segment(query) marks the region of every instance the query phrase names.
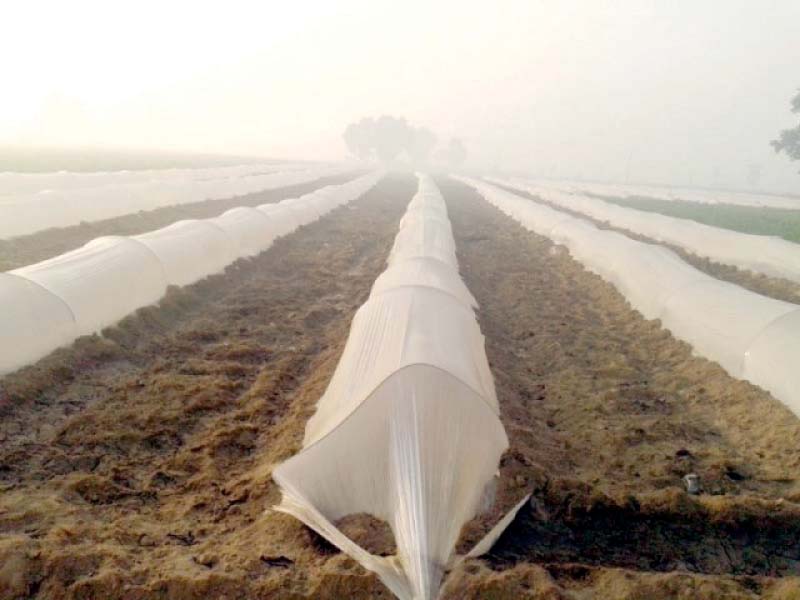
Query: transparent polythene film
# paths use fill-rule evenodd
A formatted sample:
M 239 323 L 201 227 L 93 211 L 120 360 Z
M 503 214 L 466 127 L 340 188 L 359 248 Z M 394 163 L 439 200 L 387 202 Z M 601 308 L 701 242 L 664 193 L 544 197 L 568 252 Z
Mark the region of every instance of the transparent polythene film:
M 517 179 L 491 179 L 502 185 L 519 188 L 553 204 L 628 231 L 651 238 L 656 241 L 676 246 L 703 257 L 756 272 L 800 282 L 800 245 L 774 236 L 754 235 L 706 225 L 695 221 L 624 207 L 584 194 L 555 189 L 551 186 L 531 183 Z
M 65 227 L 168 206 L 236 197 L 261 191 L 305 183 L 322 177 L 343 173 L 346 169 L 340 166 L 306 167 L 290 165 L 279 172 L 263 164 L 215 169 L 177 169 L 157 171 L 82 174 L 76 173 L 37 175 L 6 173 L 0 175 L 0 239 L 15 237 L 55 227 Z
M 760 295 L 735 285 L 718 280 L 692 267 L 667 248 L 634 240 L 614 231 L 599 229 L 589 222 L 515 195 L 483 181 L 466 178 L 458 178 L 477 190 L 486 200 L 530 230 L 567 247 L 572 257 L 614 285 L 637 310 L 649 319 L 658 319 L 676 337 L 689 343 L 696 353 L 718 363 L 733 376 L 747 380 L 766 389 L 800 416 L 800 322 L 800 306 Z
M 376 574 L 399 599 L 436 599 L 445 573 L 458 559 L 453 552 L 463 525 L 480 511 L 485 490 L 496 475 L 500 457 L 508 445 L 485 352 L 483 339 L 473 309 L 476 303 L 458 274 L 454 243 L 443 198 L 429 177 L 420 176 L 420 190 L 407 209 L 414 218 L 403 219 L 385 272 L 375 281 L 370 297 L 356 314 L 340 363 L 306 428 L 302 451 L 276 468 L 272 475 L 284 493 L 278 510 L 294 515 Z M 339 518 L 364 512 L 387 522 L 395 536 L 397 555 L 387 557 L 374 556 L 345 536 L 335 525 Z M 485 552 L 514 515 L 507 517 L 475 548 Z
M 199 220 L 184 220 L 154 231 L 130 237 L 100 237 L 77 249 L 41 262 L 14 270 L 0 277 L 0 375 L 31 363 L 82 335 L 97 333 L 140 308 L 160 302 L 169 286 L 184 286 L 221 272 L 235 260 L 251 257 L 269 248 L 274 240 L 318 219 L 324 214 L 362 195 L 377 183 L 382 174 L 372 173 L 338 186 L 327 186 L 322 194 L 312 193 L 265 208 L 234 208 L 215 218 Z
M 631 184 L 614 184 L 587 182 L 548 180 L 533 180 L 532 184 L 570 193 L 579 193 L 618 198 L 638 197 L 669 201 L 679 201 L 706 204 L 724 204 L 745 206 L 778 208 L 800 210 L 800 201 L 797 197 L 724 190 L 710 190 L 680 187 L 654 186 Z M 501 181 L 493 177 L 492 181 Z

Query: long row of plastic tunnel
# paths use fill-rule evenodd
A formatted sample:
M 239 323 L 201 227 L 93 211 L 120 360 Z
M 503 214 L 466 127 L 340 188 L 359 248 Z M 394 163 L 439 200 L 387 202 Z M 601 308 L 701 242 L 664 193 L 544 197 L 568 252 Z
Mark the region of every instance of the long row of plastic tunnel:
M 0 353 L 0 374 L 4 374 L 36 361 L 57 348 L 68 344 L 80 336 L 97 333 L 140 308 L 157 303 L 165 296 L 168 286 L 185 286 L 222 271 L 235 260 L 254 256 L 268 249 L 276 238 L 286 235 L 337 207 L 359 197 L 376 184 L 382 174 L 373 172 L 341 185 L 328 186 L 300 197 L 254 207 L 233 208 L 213 219 L 183 220 L 161 229 L 130 237 L 103 237 L 92 240 L 80 248 L 41 262 L 0 274 L 0 303 L 6 312 L 0 323 L 0 336 L 4 341 Z
M 299 519 L 377 575 L 398 598 L 410 600 L 436 599 L 444 576 L 457 559 L 453 551 L 463 525 L 487 506 L 501 455 L 508 445 L 484 348 L 484 340 L 473 311 L 477 304 L 459 275 L 452 233 L 444 200 L 430 178 L 419 175 L 419 188 L 403 217 L 385 271 L 376 279 L 369 298 L 354 317 L 345 349 L 327 389 L 307 425 L 302 451 L 274 469 L 273 478 L 283 490 L 282 504 L 275 508 Z M 398 553 L 387 557 L 373 555 L 344 535 L 335 523 L 344 516 L 366 513 L 387 522 L 394 535 Z M 487 550 L 519 507 L 519 503 L 469 554 L 475 556 Z
M 311 163 L 277 161 L 209 167 L 183 167 L 102 171 L 15 172 L 0 172 L 0 200 L 5 201 L 8 197 L 18 200 L 35 195 L 46 195 L 81 189 L 102 187 L 115 189 L 129 184 L 172 183 L 183 183 L 206 180 L 219 180 L 304 170 L 322 167 Z
M 614 231 L 596 227 L 593 223 L 512 193 L 481 180 L 458 178 L 474 188 L 490 203 L 528 229 L 566 247 L 574 259 L 615 286 L 636 310 L 649 319 L 658 319 L 676 337 L 689 343 L 697 354 L 718 363 L 732 376 L 749 381 L 766 389 L 799 416 L 800 409 L 800 306 L 760 295 L 736 285 L 716 279 L 686 263 L 673 251 L 660 245 L 641 242 Z
M 520 188 L 553 204 L 643 236 L 684 249 L 699 256 L 773 277 L 783 278 L 800 283 L 800 246 L 776 236 L 756 235 L 738 232 L 707 225 L 690 220 L 619 206 L 595 197 L 591 197 L 578 193 L 569 193 L 544 185 L 533 184 L 520 180 L 490 179 L 498 184 L 513 188 Z
M 539 184 L 556 188 L 569 193 L 582 193 L 621 198 L 645 197 L 664 201 L 687 202 L 706 204 L 721 204 L 758 207 L 768 207 L 795 210 L 800 208 L 800 200 L 796 197 L 764 193 L 701 189 L 634 184 L 618 184 L 577 181 L 564 181 L 542 180 Z
M 208 169 L 175 170 L 166 172 L 78 174 L 72 173 L 46 175 L 0 174 L 0 181 L 6 193 L 0 195 L 0 239 L 25 235 L 53 227 L 66 227 L 163 207 L 216 199 L 225 199 L 272 189 L 305 183 L 324 177 L 340 174 L 348 169 L 337 166 L 297 168 L 290 164 L 288 168 L 276 171 L 262 165 Z M 41 188 L 45 184 L 53 188 Z

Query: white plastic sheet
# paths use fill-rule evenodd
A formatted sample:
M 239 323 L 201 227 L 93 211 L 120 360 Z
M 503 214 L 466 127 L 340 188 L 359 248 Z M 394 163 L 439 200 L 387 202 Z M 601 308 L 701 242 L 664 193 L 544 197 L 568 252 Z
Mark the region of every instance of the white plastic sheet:
M 128 314 L 142 307 L 158 302 L 166 291 L 167 283 L 164 268 L 154 253 L 137 240 L 121 237 L 105 237 L 96 239 L 73 251 L 33 265 L 14 270 L 11 274 L 22 277 L 39 285 L 64 301 L 74 315 L 77 327 L 77 335 L 93 334 L 115 323 Z M 14 342 L 4 340 L 3 344 Z
M 711 226 L 689 220 L 623 207 L 577 193 L 565 193 L 546 186 L 530 184 L 522 180 L 491 179 L 502 185 L 521 188 L 549 202 L 625 230 L 676 246 L 712 260 L 772 276 L 785 278 L 800 283 L 800 245 L 788 241 L 778 237 L 748 234 Z
M 454 563 L 453 551 L 463 524 L 480 511 L 483 492 L 494 477 L 501 454 L 509 444 L 498 415 L 497 400 L 484 349 L 484 341 L 472 308 L 476 303 L 458 275 L 450 224 L 441 222 L 445 202 L 429 178 L 421 176 L 419 192 L 408 209 L 420 213 L 402 222 L 386 271 L 376 281 L 369 299 L 356 313 L 341 360 L 306 429 L 302 451 L 272 471 L 284 494 L 278 510 L 294 515 L 376 574 L 398 598 L 425 600 L 437 597 L 444 571 Z M 345 536 L 335 525 L 337 518 L 365 512 L 387 522 L 394 533 L 398 554 L 390 557 L 373 556 Z M 479 547 L 487 549 L 499 533 L 493 529 L 490 540 Z
M 182 220 L 160 229 L 133 237 L 152 251 L 162 263 L 168 285 L 182 286 L 189 285 L 210 275 L 221 271 L 238 257 L 237 247 L 229 234 L 210 220 Z
M 673 252 L 663 247 L 637 241 L 612 231 L 599 229 L 588 222 L 515 195 L 482 181 L 458 178 L 476 189 L 485 199 L 528 229 L 566 246 L 576 260 L 611 283 L 647 318 L 657 319 L 678 338 L 688 342 L 698 354 L 717 362 L 733 376 L 750 381 L 766 389 L 800 416 L 800 323 L 800 306 L 759 295 L 735 285 L 717 280 L 685 263 Z
M 228 210 L 218 217 L 209 221 L 224 231 L 236 244 L 238 257 L 249 257 L 257 255 L 269 247 L 277 236 L 277 230 L 272 219 L 262 212 L 250 207 L 239 207 Z
M 50 193 L 71 190 L 118 186 L 129 184 L 152 182 L 162 183 L 235 178 L 306 169 L 313 167 L 310 163 L 290 162 L 270 162 L 217 167 L 153 169 L 85 172 L 73 172 L 67 171 L 36 173 L 0 172 L 0 202 L 7 201 L 9 197 L 18 197 L 24 194 L 37 193 Z
M 779 208 L 796 210 L 800 208 L 800 197 L 787 195 L 723 190 L 714 190 L 680 187 L 645 185 L 547 180 L 535 181 L 535 185 L 571 193 L 588 193 L 603 196 L 623 198 L 630 197 L 642 197 L 668 201 L 682 201 L 709 204 L 728 204 L 744 206 Z
M 304 444 L 309 445 L 323 437 L 351 414 L 380 383 L 396 372 L 417 364 L 431 365 L 465 383 L 496 412 L 497 404 L 492 380 L 483 351 L 483 338 L 470 306 L 455 301 L 452 296 L 425 286 L 401 286 L 380 291 L 361 307 L 353 320 L 347 344 L 336 371 L 325 393 L 319 402 L 316 414 L 308 422 Z
M 347 168 L 332 166 L 297 168 L 276 172 L 262 166 L 253 166 L 243 170 L 196 169 L 149 171 L 134 177 L 130 173 L 114 174 L 96 174 L 96 182 L 92 184 L 91 175 L 68 174 L 73 178 L 52 174 L 53 184 L 58 187 L 14 193 L 6 187 L 4 194 L 2 185 L 26 188 L 17 181 L 23 176 L 16 174 L 0 174 L 0 239 L 29 234 L 49 228 L 70 226 L 167 206 L 233 197 L 312 181 L 318 178 L 345 172 Z M 44 180 L 44 176 L 28 176 Z M 77 181 L 73 186 L 67 183 Z
M 458 267 L 455 252 L 455 246 L 449 225 L 445 225 L 437 219 L 426 219 L 421 221 L 413 221 L 399 231 L 390 254 L 390 262 L 394 262 L 407 259 L 424 257 L 436 259 L 452 267 Z
M 738 286 L 708 277 L 676 291 L 665 301 L 661 316 L 664 326 L 692 344 L 696 352 L 717 362 L 732 375 L 740 378 L 744 376 L 744 358 L 752 342 L 774 321 L 780 317 L 796 310 L 800 307 L 756 294 Z M 798 349 L 800 349 L 800 338 L 798 338 Z
M 800 310 L 795 310 L 779 317 L 762 330 L 760 334 L 750 343 L 744 359 L 744 377 L 749 380 L 759 382 L 777 398 L 783 399 L 796 414 L 800 414 L 800 379 L 797 375 L 800 340 Z
M 257 206 L 256 209 L 271 218 L 275 223 L 277 228 L 276 232 L 278 236 L 285 235 L 294 231 L 301 225 L 301 216 L 294 209 L 289 206 L 278 203 L 271 203 Z
M 131 237 L 106 237 L 95 239 L 78 249 L 50 259 L 0 275 L 0 374 L 4 374 L 41 358 L 58 347 L 69 343 L 81 335 L 97 333 L 138 309 L 159 302 L 169 285 L 184 286 L 221 271 L 237 259 L 249 257 L 266 250 L 278 236 L 285 235 L 338 206 L 355 199 L 376 184 L 382 174 L 374 172 L 339 186 L 327 186 L 323 195 L 312 194 L 257 208 L 235 208 L 214 219 L 180 221 L 162 229 Z
M 458 273 L 448 265 L 434 258 L 419 257 L 398 261 L 386 269 L 376 280 L 373 285 L 372 294 L 375 295 L 392 289 L 409 286 L 420 286 L 432 288 L 451 295 L 467 306 L 477 307 L 477 303 Z
M 0 373 L 10 372 L 33 362 L 58 347 L 66 344 L 76 337 L 76 323 L 71 310 L 63 300 L 34 282 L 15 275 L 3 273 L 0 277 L 0 305 L 2 312 L 0 319 L 0 340 L 4 341 L 0 354 Z

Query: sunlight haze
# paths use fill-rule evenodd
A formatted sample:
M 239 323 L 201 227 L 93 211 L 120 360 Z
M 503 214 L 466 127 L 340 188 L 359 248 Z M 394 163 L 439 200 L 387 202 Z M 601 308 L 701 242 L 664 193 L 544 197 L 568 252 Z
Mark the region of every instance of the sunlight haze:
M 226 2 L 20 2 L 0 27 L 6 93 L 0 95 L 0 143 L 128 147 L 335 160 L 348 155 L 340 136 L 346 124 L 367 115 L 393 114 L 433 129 L 441 140 L 455 135 L 466 141 L 472 166 L 546 176 L 742 187 L 750 164 L 761 166 L 763 188 L 795 192 L 800 188 L 797 169 L 768 146 L 779 130 L 793 124 L 788 103 L 798 85 L 797 66 L 800 55 L 800 4 L 791 0 L 764 2 L 543 1 L 488 4 L 473 2 L 351 2 Z

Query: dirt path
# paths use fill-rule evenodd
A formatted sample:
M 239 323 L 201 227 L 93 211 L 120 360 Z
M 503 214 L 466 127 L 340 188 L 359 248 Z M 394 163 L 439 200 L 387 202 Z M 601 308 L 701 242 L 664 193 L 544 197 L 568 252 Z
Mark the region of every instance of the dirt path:
M 450 580 L 446 598 L 661 598 L 780 597 L 780 590 L 800 592 L 800 584 L 790 576 L 800 574 L 800 421 L 768 394 L 750 384 L 732 379 L 718 365 L 691 355 L 690 348 L 632 310 L 611 285 L 586 271 L 561 248 L 527 231 L 481 199 L 473 190 L 451 180 L 438 180 L 447 201 L 464 279 L 481 305 L 479 316 L 511 446 L 502 463 L 499 499 L 506 508 L 531 489 L 535 496 L 484 561 L 468 561 Z M 691 497 L 684 492 L 683 475 L 698 473 L 705 494 Z M 475 523 L 465 538 L 475 537 L 480 529 Z
M 171 293 L 160 306 L 142 310 L 99 338 L 87 338 L 0 382 L 0 598 L 194 599 L 239 598 L 391 598 L 376 578 L 314 536 L 296 520 L 284 515 L 263 513 L 280 498 L 270 476 L 272 466 L 299 450 L 305 425 L 338 360 L 355 310 L 365 301 L 374 280 L 382 270 L 400 218 L 416 187 L 412 176 L 386 178 L 365 197 L 282 240 L 254 260 L 237 262 L 223 274 Z
M 600 228 L 619 232 L 631 238 L 647 243 L 661 245 L 671 249 L 689 264 L 715 278 L 735 284 L 759 294 L 793 303 L 800 303 L 800 284 L 786 279 L 773 277 L 721 263 L 699 256 L 680 247 L 658 241 L 625 229 L 612 226 L 610 223 L 592 218 L 579 212 L 569 210 L 559 205 L 554 204 L 520 189 L 506 186 L 497 186 L 505 190 L 548 206 L 554 209 L 591 222 Z
M 318 179 L 307 183 L 284 187 L 231 198 L 164 207 L 99 221 L 61 228 L 54 228 L 7 240 L 0 240 L 0 272 L 31 264 L 74 249 L 97 237 L 109 235 L 134 235 L 161 228 L 182 219 L 215 217 L 229 209 L 240 206 L 256 206 L 302 195 L 327 185 L 344 183 L 356 177 L 360 173 L 349 173 Z

